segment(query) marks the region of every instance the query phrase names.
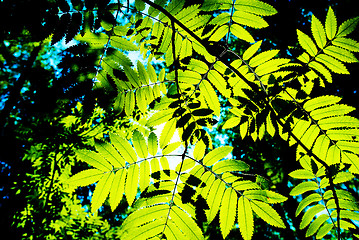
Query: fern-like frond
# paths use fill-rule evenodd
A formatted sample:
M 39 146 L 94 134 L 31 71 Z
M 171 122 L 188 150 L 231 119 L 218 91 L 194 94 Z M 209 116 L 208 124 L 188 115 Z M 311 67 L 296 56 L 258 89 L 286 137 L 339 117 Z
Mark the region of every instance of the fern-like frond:
M 354 30 L 358 22 L 358 18 L 351 19 L 346 21 L 337 28 L 337 20 L 333 10 L 329 7 L 324 27 L 319 19 L 312 15 L 311 30 L 314 40 L 310 36 L 297 29 L 298 40 L 300 45 L 305 52 L 297 59 L 307 66 L 312 70 L 299 77 L 299 81 L 304 85 L 304 77 L 311 80 L 319 78 L 321 86 L 324 86 L 324 81 L 331 83 L 332 81 L 332 73 L 345 74 L 349 74 L 348 70 L 344 63 L 353 63 L 358 61 L 352 52 L 358 51 L 357 42 L 345 37 Z M 312 87 L 305 92 L 310 93 Z
M 193 160 L 198 163 L 197 167 L 193 167 L 189 173 L 196 177 L 205 183 L 204 187 L 198 189 L 198 193 L 206 200 L 209 208 L 206 212 L 208 222 L 212 222 L 219 211 L 220 219 L 220 226 L 223 237 L 225 238 L 233 227 L 235 218 L 235 213 L 238 212 L 238 225 L 244 239 L 250 239 L 253 232 L 253 211 L 255 211 L 259 217 L 273 226 L 284 227 L 284 224 L 277 213 L 269 204 L 278 203 L 285 201 L 286 197 L 268 190 L 262 190 L 258 184 L 250 180 L 242 179 L 241 174 L 249 170 L 249 166 L 241 160 L 225 159 L 232 150 L 232 147 L 226 146 L 220 147 L 213 150 L 203 157 L 202 151 L 203 145 L 199 142 L 199 146 L 195 147 Z
M 66 182 L 73 187 L 85 186 L 97 182 L 91 206 L 92 211 L 95 212 L 104 202 L 109 195 L 109 202 L 112 210 L 114 210 L 121 200 L 124 193 L 130 206 L 136 198 L 138 187 L 142 190 L 150 185 L 151 177 L 156 180 L 152 174 L 160 171 L 169 169 L 168 159 L 163 156 L 169 154 L 177 148 L 164 150 L 162 152 L 168 151 L 159 155 L 160 163 L 156 158 L 158 150 L 158 142 L 157 137 L 152 131 L 147 138 L 139 131 L 135 130 L 132 135 L 131 143 L 124 138 L 116 134 L 110 133 L 110 143 L 97 141 L 95 143 L 96 152 L 87 150 L 79 150 L 76 154 L 79 159 L 95 167 L 78 173 L 69 178 Z
M 306 193 L 312 193 L 308 195 L 300 202 L 296 211 L 296 217 L 305 210 L 300 224 L 300 228 L 303 229 L 309 226 L 306 232 L 306 236 L 311 236 L 315 234 L 317 239 L 322 238 L 332 230 L 333 226 L 338 225 L 338 220 L 340 223 L 340 227 L 344 229 L 348 228 L 348 224 L 341 215 L 339 220 L 337 216 L 338 204 L 341 213 L 344 211 L 354 216 L 358 210 L 358 204 L 356 199 L 346 190 L 335 190 L 335 198 L 333 194 L 333 190 L 328 190 L 329 182 L 327 177 L 323 177 L 325 171 L 323 165 L 319 169 L 316 163 L 308 158 L 303 157 L 300 162 L 304 169 L 295 170 L 289 175 L 294 178 L 307 179 L 309 180 L 299 184 L 291 190 L 290 195 L 298 195 Z M 353 176 L 350 172 L 340 171 L 334 176 L 335 184 L 338 184 L 352 180 Z M 303 175 L 299 174 L 303 171 Z

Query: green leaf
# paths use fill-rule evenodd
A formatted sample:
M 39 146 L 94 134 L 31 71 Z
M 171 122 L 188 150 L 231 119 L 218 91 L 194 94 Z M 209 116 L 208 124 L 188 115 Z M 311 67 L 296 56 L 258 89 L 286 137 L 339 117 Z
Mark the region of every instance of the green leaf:
M 244 240 L 251 240 L 253 234 L 254 228 L 253 214 L 249 200 L 243 196 L 241 196 L 238 200 L 238 223 L 241 234 Z
M 309 53 L 309 55 L 314 56 L 317 54 L 318 50 L 316 46 L 310 37 L 304 33 L 299 30 L 297 30 L 298 39 L 299 43 L 303 49 Z
M 290 173 L 289 174 L 290 177 L 298 179 L 310 179 L 315 178 L 315 175 L 311 172 L 309 170 L 303 169 L 300 169 L 296 170 Z
M 287 200 L 288 198 L 278 193 L 268 190 L 265 190 L 262 192 L 264 192 L 267 199 L 267 202 L 271 204 L 274 204 L 283 202 Z
M 314 98 L 313 98 L 307 101 L 303 106 L 306 111 L 310 112 L 314 110 L 315 109 L 324 107 L 330 105 L 338 103 L 341 99 L 340 97 L 332 95 L 326 95 Z
M 207 198 L 206 198 L 208 206 L 209 206 L 209 210 L 206 211 L 207 215 L 207 219 L 209 223 L 213 221 L 217 214 L 221 203 L 224 192 L 226 188 L 225 184 L 221 181 L 221 180 L 217 179 L 210 185 L 208 185 L 209 191 Z
M 351 181 L 353 178 L 354 180 L 354 175 L 349 172 L 339 172 L 335 177 L 333 180 L 334 185 L 335 184 Z
M 127 237 L 129 237 L 133 238 L 133 234 L 141 234 L 142 232 L 139 233 L 139 229 L 138 228 L 139 226 L 147 224 L 149 222 L 156 222 L 153 220 L 157 220 L 157 216 L 161 216 L 167 214 L 169 209 L 169 206 L 164 204 L 160 204 L 152 206 L 149 207 L 141 208 L 137 210 L 128 216 L 121 226 L 119 233 L 119 236 L 123 239 L 126 237 L 122 234 L 127 233 L 128 233 Z M 163 230 L 163 225 L 162 228 Z
M 121 201 L 124 193 L 125 183 L 127 170 L 125 169 L 119 169 L 116 173 L 113 180 L 110 191 L 110 196 L 109 200 L 110 206 L 113 212 Z
M 131 163 L 135 163 L 137 160 L 137 156 L 135 151 L 129 142 L 116 134 L 110 133 L 110 139 L 112 144 L 117 148 L 119 152 L 127 162 Z
M 199 73 L 200 74 L 204 74 L 208 71 L 208 67 L 207 64 L 202 61 L 195 59 L 192 58 L 190 61 L 189 65 L 187 67 L 188 69 Z
M 107 35 L 103 33 L 97 34 L 93 33 L 90 31 L 86 31 L 84 35 L 82 37 L 81 34 L 76 35 L 74 39 L 78 40 L 79 41 L 85 41 L 92 45 L 91 46 L 91 47 L 96 48 L 103 48 L 104 46 L 108 41 L 108 37 Z
M 81 187 L 86 186 L 92 184 L 96 182 L 102 177 L 104 173 L 101 171 L 93 168 L 91 169 L 84 170 L 72 176 L 68 179 L 67 179 L 65 183 L 72 185 Z
M 224 124 L 223 124 L 222 128 L 224 129 L 228 129 L 238 126 L 239 122 L 240 124 L 241 118 L 237 117 L 228 117 L 228 118 Z
M 167 110 L 163 110 L 155 112 L 148 120 L 146 125 L 151 127 L 159 125 L 166 122 L 170 119 L 171 119 L 174 111 L 173 109 L 165 109 Z
M 204 141 L 199 141 L 195 146 L 194 150 L 193 151 L 193 157 L 197 160 L 201 160 L 203 157 L 205 153 L 206 147 L 206 145 L 202 142 Z
M 276 129 L 273 124 L 271 117 L 271 113 L 270 115 L 269 113 L 266 119 L 266 129 L 269 135 L 273 137 L 275 135 Z
M 144 2 L 140 0 L 136 0 L 135 3 L 135 8 L 139 11 L 143 11 L 145 8 L 146 7 Z
M 176 224 L 183 232 L 186 236 L 187 239 L 195 240 L 196 239 L 201 240 L 199 239 L 204 239 L 203 235 L 200 228 L 198 226 L 194 220 L 183 211 L 179 208 L 177 206 L 173 206 L 171 209 L 170 216 Z
M 139 187 L 141 192 L 143 192 L 146 187 L 150 184 L 150 165 L 148 161 L 142 161 L 140 165 L 139 182 Z
M 315 234 L 325 221 L 326 222 L 329 218 L 329 216 L 325 214 L 323 214 L 318 217 L 312 222 L 307 230 L 306 235 L 306 237 L 313 236 L 311 235 Z
M 345 49 L 354 52 L 359 52 L 359 43 L 356 41 L 348 38 L 340 37 L 339 38 L 335 38 L 332 42 L 334 45 Z
M 213 166 L 212 171 L 213 171 L 218 174 L 221 174 L 225 172 L 238 171 L 247 171 L 249 170 L 249 166 L 244 162 L 239 160 L 224 160 L 218 162 Z
M 227 98 L 230 97 L 231 92 L 228 88 L 227 90 L 227 83 L 223 76 L 217 71 L 213 70 L 210 70 L 207 76 L 207 78 L 215 87 L 223 96 Z
M 243 54 L 243 60 L 249 60 L 259 49 L 262 43 L 262 41 L 259 41 L 249 47 Z
M 184 172 L 194 167 L 196 163 L 196 162 L 191 159 L 187 158 L 183 160 L 179 163 L 178 164 L 175 169 L 176 172 L 180 172 L 181 169 L 181 172 Z
M 327 40 L 324 28 L 322 24 L 319 19 L 314 16 L 316 15 L 312 15 L 312 19 L 311 28 L 312 33 L 315 40 L 315 41 L 320 49 L 323 49 L 326 44 L 326 40 Z
M 160 159 L 161 167 L 162 165 L 162 170 L 169 170 L 171 169 L 169 165 L 168 159 L 165 157 L 161 157 Z
M 333 10 L 331 7 L 329 7 L 326 18 L 325 25 L 326 34 L 328 39 L 331 40 L 335 37 L 337 30 L 337 20 Z
M 340 218 L 351 219 L 349 220 L 359 221 L 359 213 L 357 212 L 345 210 L 341 210 L 340 213 Z M 332 217 L 335 218 L 337 217 L 337 210 L 334 210 L 332 213 Z
M 246 190 L 251 189 L 260 189 L 260 186 L 257 184 L 249 180 L 242 180 L 244 181 L 240 180 L 242 181 L 237 181 L 232 184 L 233 188 L 234 188 L 238 191 Z
M 182 143 L 180 142 L 173 142 L 175 143 L 171 143 L 165 146 L 162 151 L 162 154 L 165 155 L 169 154 L 176 150 L 179 146 L 181 146 Z
M 310 182 L 303 182 L 299 184 L 292 189 L 290 193 L 291 196 L 294 196 L 302 194 L 308 191 L 317 190 L 318 188 L 318 184 L 312 181 L 308 181 Z
M 213 110 L 212 109 L 202 108 L 201 109 L 197 109 L 192 111 L 191 113 L 193 114 L 191 115 L 203 117 L 213 114 Z
M 316 239 L 323 239 L 325 235 L 326 235 L 330 232 L 334 225 L 332 224 L 324 223 L 318 231 L 316 237 Z
M 329 70 L 320 63 L 315 61 L 310 61 L 312 62 L 309 62 L 308 66 L 313 69 L 320 74 L 330 83 L 332 83 L 332 76 Z
M 169 143 L 173 136 L 176 129 L 176 121 L 177 120 L 173 119 L 169 121 L 164 125 L 164 126 L 160 136 L 160 140 L 159 142 L 162 149 Z
M 91 203 L 91 211 L 93 212 L 97 211 L 104 202 L 107 197 L 109 193 L 111 188 L 110 187 L 112 184 L 114 178 L 114 174 L 111 172 L 107 172 L 109 173 L 104 174 L 97 184 L 92 196 Z
M 146 88 L 140 88 L 136 90 L 136 95 L 135 93 L 136 100 L 136 104 L 139 109 L 142 113 L 146 113 L 147 109 L 147 100 L 145 94 Z
M 345 115 L 355 110 L 355 108 L 353 107 L 342 104 L 335 104 L 337 105 L 332 105 L 327 107 L 313 110 L 310 114 L 314 120 L 319 120 L 325 118 L 329 118 L 329 117 Z
M 233 227 L 236 215 L 236 211 L 234 211 L 237 207 L 237 195 L 235 191 L 231 188 L 227 188 L 224 193 L 221 203 L 219 218 L 220 223 L 220 227 L 222 234 L 223 238 L 226 238 L 229 233 Z
M 133 86 L 137 88 L 141 87 L 141 83 L 139 79 L 137 71 L 136 71 L 130 67 L 126 66 L 123 66 L 124 72 L 125 70 L 125 75 L 126 75 L 129 81 Z
M 215 115 L 219 116 L 220 114 L 220 110 L 221 110 L 219 101 L 217 95 L 212 86 L 207 80 L 203 80 L 200 84 L 200 90 L 204 97 L 209 107 L 209 108 L 213 110 Z
M 337 116 L 335 117 L 327 118 L 319 120 L 318 124 L 319 124 L 322 129 L 325 130 L 336 128 L 344 128 L 348 126 L 358 126 L 359 124 L 359 120 L 356 118 L 349 116 Z
M 251 200 L 250 203 L 250 205 L 252 209 L 258 216 L 259 217 L 263 219 L 264 221 L 273 226 L 281 228 L 285 228 L 285 225 L 279 215 L 269 204 L 256 200 Z
M 344 37 L 353 32 L 357 25 L 359 21 L 359 17 L 355 17 L 355 18 L 350 19 L 342 23 L 339 27 L 338 32 L 336 36 L 337 37 Z
M 148 137 L 148 150 L 151 155 L 154 156 L 157 154 L 158 148 L 158 142 L 157 135 L 153 132 L 151 132 Z
M 339 47 L 333 46 L 329 46 L 324 49 L 324 53 L 333 57 L 343 62 L 351 63 L 358 62 L 358 61 L 354 55 L 350 52 L 349 51 Z
M 217 42 L 221 40 L 228 32 L 229 28 L 228 25 L 223 25 L 217 29 L 216 30 L 211 36 L 209 39 L 209 41 Z
M 236 10 L 238 10 L 247 12 L 262 16 L 269 16 L 273 15 L 277 13 L 276 9 L 274 8 L 270 5 L 264 2 L 255 0 L 237 0 L 234 5 Z
M 140 158 L 147 158 L 148 154 L 148 150 L 146 141 L 142 134 L 138 131 L 136 129 L 133 133 L 132 140 L 132 142 L 136 150 L 137 154 Z
M 219 160 L 227 156 L 233 149 L 233 147 L 227 146 L 222 146 L 220 147 L 215 149 L 211 151 L 205 156 L 203 160 L 203 164 L 207 166 L 210 166 L 217 162 Z
M 296 217 L 309 205 L 312 203 L 321 201 L 322 199 L 322 197 L 317 193 L 312 193 L 312 194 L 306 197 L 301 201 L 300 202 L 297 208 L 296 213 Z
M 136 164 L 134 164 L 129 167 L 126 181 L 125 190 L 125 195 L 129 206 L 131 206 L 136 196 L 137 192 L 139 177 L 139 166 Z
M 139 50 L 137 46 L 135 45 L 130 41 L 124 38 L 117 36 L 112 36 L 111 39 L 111 44 L 112 46 L 122 50 L 129 51 L 135 51 Z
M 268 25 L 268 24 L 264 19 L 259 16 L 247 12 L 241 11 L 235 11 L 232 17 L 232 20 L 237 23 L 243 25 L 258 29 L 267 27 Z
M 255 41 L 251 34 L 244 28 L 238 24 L 235 23 L 231 25 L 231 29 L 230 29 L 232 34 L 238 38 L 248 42 L 251 43 L 253 43 Z
M 112 170 L 112 168 L 111 164 L 98 153 L 91 151 L 87 150 L 84 150 L 80 149 L 82 150 L 77 150 L 76 153 L 77 157 L 82 161 L 83 161 L 92 166 L 104 172 L 107 172 Z
M 220 14 L 211 20 L 208 24 L 211 25 L 217 25 L 219 26 L 224 24 L 230 22 L 230 18 L 231 18 L 230 14 L 228 12 L 224 12 Z
M 299 229 L 304 229 L 312 220 L 314 216 L 325 209 L 324 205 L 320 204 L 318 204 L 312 207 L 308 210 L 307 210 L 303 216 L 299 227 L 301 228 Z
M 135 104 L 135 95 L 133 91 L 128 91 L 125 98 L 125 112 L 127 116 L 131 116 L 134 110 Z
M 254 57 L 249 61 L 249 65 L 252 67 L 255 67 L 264 63 L 268 61 L 274 57 L 278 54 L 279 50 L 270 50 L 268 51 L 267 51 L 260 53 Z
M 96 150 L 112 164 L 115 168 L 124 167 L 125 165 L 125 160 L 110 143 L 100 141 L 95 143 Z

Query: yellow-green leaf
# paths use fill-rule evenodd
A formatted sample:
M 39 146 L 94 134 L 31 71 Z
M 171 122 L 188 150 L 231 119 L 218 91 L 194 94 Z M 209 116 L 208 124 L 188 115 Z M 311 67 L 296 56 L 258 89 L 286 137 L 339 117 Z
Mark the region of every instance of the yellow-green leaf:
M 302 194 L 305 192 L 309 191 L 316 190 L 319 188 L 316 182 L 310 181 L 308 182 L 303 182 L 299 184 L 292 189 L 290 193 L 291 196 L 294 196 Z
M 77 150 L 76 153 L 77 157 L 82 161 L 83 161 L 92 166 L 104 172 L 111 171 L 112 169 L 112 167 L 110 163 L 98 153 L 92 151 L 86 150 Z
M 148 150 L 146 141 L 142 134 L 138 131 L 136 129 L 133 133 L 132 140 L 132 142 L 136 150 L 137 154 L 140 158 L 147 158 L 148 154 Z
M 212 86 L 207 80 L 203 80 L 200 84 L 200 90 L 204 97 L 210 109 L 211 109 L 214 111 L 215 115 L 219 116 L 220 114 L 220 110 L 221 110 L 219 101 L 217 95 Z
M 333 10 L 331 7 L 329 7 L 326 18 L 325 25 L 326 34 L 328 39 L 331 40 L 335 37 L 337 30 L 337 20 Z
M 157 135 L 153 132 L 151 132 L 148 137 L 148 150 L 151 155 L 155 156 L 157 154 L 158 146 L 158 142 Z
M 134 164 L 129 167 L 126 181 L 125 190 L 125 195 L 129 206 L 131 206 L 136 196 L 137 192 L 139 177 L 139 166 L 136 164 Z
M 251 34 L 244 28 L 238 24 L 235 23 L 231 25 L 231 33 L 235 35 L 237 38 L 241 39 L 250 43 L 253 43 L 255 41 Z
M 110 162 L 115 168 L 124 167 L 125 165 L 125 160 L 110 143 L 104 142 L 97 142 L 96 141 L 95 146 L 98 152 Z
M 249 200 L 243 196 L 241 196 L 238 200 L 238 223 L 241 234 L 244 240 L 251 240 L 253 234 L 254 226 L 253 215 L 251 206 Z
M 113 212 L 121 201 L 124 193 L 125 183 L 127 170 L 123 168 L 124 169 L 119 169 L 116 173 L 113 180 L 111 187 L 109 201 L 111 208 L 111 209 Z
M 67 178 L 66 183 L 72 185 L 81 187 L 86 186 L 92 184 L 96 182 L 102 177 L 104 173 L 101 171 L 95 168 L 91 168 L 93 169 L 88 169 L 80 172 L 72 176 L 68 179 Z
M 316 15 L 312 15 L 312 17 L 311 30 L 314 38 L 319 48 L 323 49 L 326 44 L 327 37 L 326 39 L 326 37 L 324 28 L 322 24 L 319 19 L 314 16 Z
M 227 238 L 226 237 L 229 233 L 233 227 L 236 215 L 236 211 L 235 210 L 237 207 L 237 195 L 235 191 L 231 188 L 227 188 L 223 196 L 221 203 L 219 218 L 220 220 L 220 227 L 222 234 L 223 238 Z
M 164 125 L 164 126 L 160 136 L 160 140 L 159 142 L 162 149 L 169 143 L 173 136 L 175 132 L 176 128 L 176 121 L 177 120 L 173 119 L 169 121 Z
M 114 178 L 114 174 L 111 172 L 107 172 L 109 173 L 104 174 L 97 184 L 92 196 L 91 203 L 91 211 L 94 212 L 98 210 L 103 203 L 107 197 L 110 191 L 112 183 Z
M 117 135 L 112 133 L 110 133 L 110 135 L 111 143 L 117 148 L 119 152 L 127 162 L 132 163 L 136 162 L 137 160 L 137 156 L 135 151 L 132 146 L 128 141 Z
M 210 166 L 217 162 L 219 160 L 227 156 L 233 149 L 233 147 L 229 146 L 222 146 L 220 147 L 215 149 L 210 152 L 205 156 L 203 160 L 203 164 L 207 166 Z
M 314 56 L 317 54 L 318 50 L 312 39 L 307 35 L 299 30 L 297 30 L 298 40 L 300 45 L 301 45 L 303 49 L 309 53 L 309 55 Z
M 138 47 L 132 43 L 132 42 L 124 38 L 117 36 L 112 36 L 111 39 L 111 45 L 114 47 L 118 48 L 122 50 L 131 51 L 137 51 L 138 49 Z
M 261 218 L 269 224 L 273 226 L 281 228 L 285 228 L 285 224 L 284 223 L 277 212 L 268 204 L 257 200 L 252 200 L 251 202 L 250 200 L 250 205 L 254 212 Z

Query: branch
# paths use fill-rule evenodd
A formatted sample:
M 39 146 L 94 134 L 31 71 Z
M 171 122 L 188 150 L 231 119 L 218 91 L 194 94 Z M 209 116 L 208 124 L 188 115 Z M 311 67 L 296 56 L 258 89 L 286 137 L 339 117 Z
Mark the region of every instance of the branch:
M 244 77 L 237 69 L 230 65 L 229 59 L 223 57 L 224 55 L 228 50 L 226 49 L 220 54 L 214 50 L 212 45 L 207 41 L 203 40 L 195 34 L 183 24 L 178 20 L 170 13 L 162 7 L 148 0 L 141 0 L 156 9 L 160 11 L 172 21 L 180 27 L 204 47 L 205 47 L 207 51 L 218 59 L 227 67 L 239 77 L 248 85 L 253 89 L 257 88 L 257 85 Z M 325 167 L 327 171 L 329 182 L 329 187 L 333 192 L 333 196 L 335 201 L 338 214 L 337 219 L 338 224 L 337 229 L 338 235 L 338 239 L 340 239 L 340 215 L 339 201 L 336 193 L 332 174 L 328 165 L 316 155 L 309 149 L 292 133 L 291 129 L 288 129 L 278 116 L 276 114 L 274 110 L 271 106 L 268 99 L 268 94 L 259 77 L 259 81 L 260 87 L 264 93 L 263 99 L 266 104 L 273 112 L 275 116 L 277 122 L 284 128 L 288 130 L 288 132 L 295 140 L 305 150 L 309 156 L 311 156 Z M 255 73 L 253 69 L 250 69 L 251 72 Z M 220 46 L 216 43 L 215 47 Z M 245 61 L 240 58 L 240 60 Z

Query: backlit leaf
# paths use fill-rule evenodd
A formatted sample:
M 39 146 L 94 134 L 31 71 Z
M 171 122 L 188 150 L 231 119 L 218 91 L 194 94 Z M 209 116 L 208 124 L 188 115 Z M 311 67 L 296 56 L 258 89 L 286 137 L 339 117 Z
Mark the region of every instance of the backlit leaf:
M 250 240 L 252 237 L 254 229 L 254 226 L 253 215 L 250 203 L 248 199 L 243 196 L 241 196 L 238 200 L 238 223 L 241 234 L 244 240 Z
M 137 153 L 140 158 L 146 158 L 148 155 L 148 150 L 146 141 L 142 134 L 138 131 L 136 129 L 133 133 L 132 140 L 132 142 L 135 148 Z
M 299 30 L 297 30 L 297 32 L 299 43 L 303 49 L 307 51 L 310 54 L 308 55 L 315 56 L 317 54 L 318 50 L 312 39 L 307 35 Z
M 237 195 L 235 191 L 231 188 L 227 188 L 222 199 L 220 210 L 219 218 L 220 220 L 220 227 L 222 234 L 222 235 L 224 239 L 228 235 L 232 228 L 233 227 L 236 215 L 236 211 L 234 211 L 237 207 Z
M 97 184 L 92 196 L 91 203 L 91 211 L 93 212 L 97 211 L 104 202 L 108 195 L 110 191 L 110 187 L 112 183 L 114 178 L 114 174 L 111 172 L 107 172 L 109 173 L 104 174 Z
M 251 200 L 250 203 L 250 205 L 253 211 L 261 218 L 269 224 L 273 226 L 281 228 L 285 228 L 285 225 L 279 215 L 269 204 L 256 200 Z
M 215 149 L 210 152 L 205 156 L 203 160 L 203 164 L 210 166 L 217 162 L 219 160 L 225 157 L 232 151 L 233 147 L 227 146 L 222 146 L 220 147 Z

